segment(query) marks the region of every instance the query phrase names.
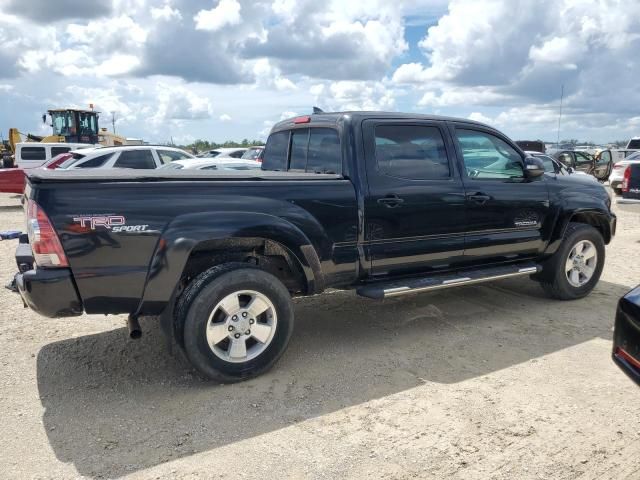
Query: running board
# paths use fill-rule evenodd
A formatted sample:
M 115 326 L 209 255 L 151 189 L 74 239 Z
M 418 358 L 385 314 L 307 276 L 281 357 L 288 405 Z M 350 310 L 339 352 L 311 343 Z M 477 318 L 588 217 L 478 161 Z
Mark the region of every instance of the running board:
M 357 288 L 357 294 L 361 296 L 376 299 L 381 299 L 403 295 L 436 290 L 458 286 L 467 285 L 532 274 L 539 272 L 541 267 L 533 263 L 523 263 L 515 265 L 499 266 L 490 268 L 472 269 L 444 274 L 436 274 L 428 277 L 416 278 L 409 278 L 402 281 L 370 284 Z

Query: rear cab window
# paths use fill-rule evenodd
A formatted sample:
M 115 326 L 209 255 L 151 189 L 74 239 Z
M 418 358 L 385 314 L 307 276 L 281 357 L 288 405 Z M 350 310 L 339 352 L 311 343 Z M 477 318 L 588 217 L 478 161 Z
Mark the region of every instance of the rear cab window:
M 273 133 L 269 137 L 266 144 L 262 164 L 262 170 L 293 171 L 312 173 L 329 173 L 338 174 L 342 173 L 342 159 L 339 136 L 337 131 L 331 128 L 321 127 L 311 127 L 287 130 Z

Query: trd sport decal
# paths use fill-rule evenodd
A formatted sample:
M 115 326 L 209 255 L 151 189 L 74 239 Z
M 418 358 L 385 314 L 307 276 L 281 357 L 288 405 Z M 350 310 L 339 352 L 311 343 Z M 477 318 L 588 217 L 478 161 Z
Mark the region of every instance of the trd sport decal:
M 81 227 L 88 228 L 95 230 L 99 227 L 103 227 L 114 232 L 137 232 L 146 231 L 149 225 L 126 225 L 126 220 L 124 216 L 118 215 L 104 215 L 100 216 L 82 216 L 74 217 L 73 221 L 80 224 Z

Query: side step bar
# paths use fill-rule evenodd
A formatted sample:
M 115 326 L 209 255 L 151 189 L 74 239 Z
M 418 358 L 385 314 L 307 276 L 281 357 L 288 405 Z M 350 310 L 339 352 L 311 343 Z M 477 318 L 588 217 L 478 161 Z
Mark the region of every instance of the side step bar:
M 436 274 L 428 277 L 416 278 L 409 278 L 402 281 L 369 284 L 360 287 L 356 290 L 358 295 L 374 299 L 383 299 L 403 295 L 436 290 L 458 286 L 480 283 L 501 279 L 534 274 L 540 271 L 541 267 L 533 263 L 523 263 L 514 265 L 500 266 L 489 268 L 473 269 L 444 274 Z

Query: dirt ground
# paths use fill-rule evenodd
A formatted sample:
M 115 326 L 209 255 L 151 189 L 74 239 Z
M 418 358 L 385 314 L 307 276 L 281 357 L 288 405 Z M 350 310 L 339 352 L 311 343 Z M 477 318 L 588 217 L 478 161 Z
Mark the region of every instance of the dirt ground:
M 1 433 L 0 478 L 226 478 L 297 478 L 612 479 L 640 479 L 640 391 L 610 360 L 612 326 L 617 298 L 640 281 L 640 205 L 617 205 L 618 235 L 608 249 L 604 277 L 589 298 L 568 303 L 546 299 L 537 284 L 524 278 L 377 302 L 342 292 L 296 301 L 296 330 L 287 353 L 270 373 L 237 385 L 212 385 L 196 375 L 178 351 L 169 347 L 153 321 L 143 322 L 142 340 L 128 340 L 124 317 L 85 316 L 66 320 L 45 319 L 24 308 L 17 294 L 0 290 L 0 401 Z M 17 196 L 0 197 L 0 230 L 23 228 L 23 217 Z M 13 274 L 15 241 L 0 242 L 0 262 L 6 281 Z

